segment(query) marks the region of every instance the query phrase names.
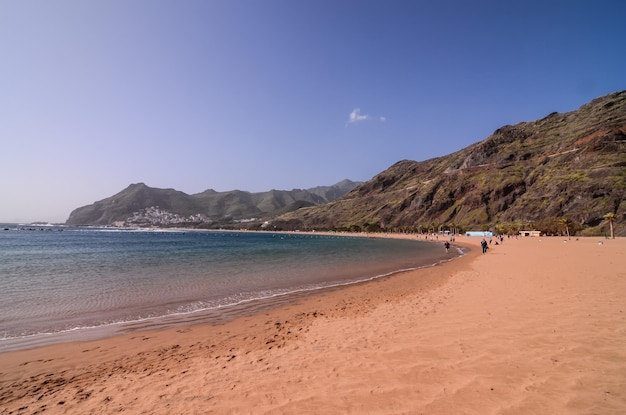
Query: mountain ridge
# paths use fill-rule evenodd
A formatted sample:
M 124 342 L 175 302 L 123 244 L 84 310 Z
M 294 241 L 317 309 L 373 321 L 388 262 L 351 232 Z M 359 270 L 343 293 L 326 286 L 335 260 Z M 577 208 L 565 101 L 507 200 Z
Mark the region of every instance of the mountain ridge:
M 320 186 L 312 189 L 272 190 L 265 192 L 251 192 L 236 190 L 221 192 L 210 189 L 191 195 L 171 188 L 167 189 L 149 187 L 143 182 L 132 184 L 114 195 L 91 204 L 73 210 L 66 221 L 66 225 L 108 225 L 124 223 L 131 218 L 138 220 L 139 214 L 151 208 L 157 208 L 161 216 L 170 215 L 177 215 L 178 219 L 172 223 L 183 224 L 182 217 L 198 216 L 205 225 L 228 222 L 247 218 L 275 216 L 303 206 L 311 206 L 331 201 L 360 184 L 346 179 L 331 186 Z
M 541 119 L 498 128 L 488 138 L 448 155 L 423 161 L 401 160 L 342 197 L 325 205 L 290 212 L 273 221 L 272 225 L 279 229 L 422 230 L 444 227 L 486 227 L 502 232 L 516 230 L 504 227 L 539 227 L 550 233 L 559 232 L 558 222 L 564 219 L 572 221 L 572 229 L 599 233 L 608 230 L 602 215 L 609 213 L 616 214 L 615 224 L 624 225 L 626 174 L 626 90 L 592 100 L 574 111 L 563 113 L 554 112 Z

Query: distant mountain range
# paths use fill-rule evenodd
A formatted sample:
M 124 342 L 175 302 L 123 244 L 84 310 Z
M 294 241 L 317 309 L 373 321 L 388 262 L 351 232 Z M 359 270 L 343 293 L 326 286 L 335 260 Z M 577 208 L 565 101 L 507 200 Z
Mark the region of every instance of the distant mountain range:
M 114 196 L 72 211 L 67 224 L 99 224 L 170 225 L 180 223 L 196 227 L 240 227 L 290 230 L 421 231 L 484 229 L 506 232 L 532 228 L 555 234 L 569 232 L 583 234 L 607 234 L 610 228 L 605 214 L 613 215 L 616 234 L 626 236 L 626 90 L 598 98 L 569 113 L 552 113 L 540 120 L 504 126 L 482 141 L 449 155 L 419 162 L 408 160 L 400 161 L 363 184 L 346 180 L 333 186 L 302 190 L 251 193 L 242 191 L 218 192 L 211 190 L 191 195 L 171 189 L 155 189 L 142 184 L 134 184 Z
M 254 219 L 258 220 L 273 217 L 304 207 L 319 205 L 332 201 L 344 195 L 361 183 L 344 180 L 332 186 L 321 186 L 309 189 L 277 190 L 255 193 L 237 190 L 220 192 L 210 189 L 200 193 L 191 195 L 172 189 L 151 188 L 143 183 L 132 184 L 120 192 L 110 197 L 72 211 L 65 224 L 73 225 L 184 225 L 209 227 L 226 225 Z
M 539 120 L 501 127 L 484 140 L 452 154 L 420 162 L 405 160 L 397 163 L 333 202 L 288 213 L 272 222 L 272 226 L 281 229 L 420 230 L 461 229 L 478 228 L 508 232 L 531 228 L 554 234 L 566 232 L 565 223 L 570 231 L 582 234 L 609 234 L 609 225 L 603 216 L 612 212 L 617 234 L 626 235 L 626 90 L 598 98 L 571 112 L 561 114 L 555 112 Z

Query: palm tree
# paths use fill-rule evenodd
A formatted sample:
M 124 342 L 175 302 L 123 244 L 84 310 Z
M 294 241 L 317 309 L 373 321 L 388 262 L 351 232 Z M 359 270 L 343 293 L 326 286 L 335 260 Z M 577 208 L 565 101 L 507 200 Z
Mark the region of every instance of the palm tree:
M 435 222 L 431 222 L 428 227 L 428 231 L 430 234 L 434 234 L 436 229 L 437 225 Z
M 454 222 L 453 222 L 448 226 L 451 228 L 451 232 L 453 236 L 457 234 L 457 224 Z
M 568 239 L 570 239 L 569 229 L 569 225 L 572 223 L 571 220 L 565 217 L 564 217 L 559 220 L 559 222 L 563 225 L 564 225 Z
M 612 239 L 614 239 L 614 233 L 613 224 L 615 220 L 616 216 L 616 214 L 611 212 L 604 215 L 603 218 L 609 222 L 610 230 L 610 234 Z

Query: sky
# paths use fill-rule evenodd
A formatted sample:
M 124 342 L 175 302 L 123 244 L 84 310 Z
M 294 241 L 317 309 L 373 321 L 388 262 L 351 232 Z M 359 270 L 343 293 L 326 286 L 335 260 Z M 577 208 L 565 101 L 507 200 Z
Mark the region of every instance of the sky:
M 486 138 L 501 126 L 541 118 L 552 112 L 570 112 L 596 97 L 626 89 L 626 2 L 619 0 L 430 1 L 268 0 L 74 0 L 0 0 L 0 222 L 65 221 L 74 209 L 114 195 L 132 183 L 143 182 L 152 187 L 173 188 L 193 195 L 210 188 L 221 192 L 235 189 L 256 192 L 331 185 L 345 179 L 365 182 L 400 160 L 425 160 L 455 152 Z

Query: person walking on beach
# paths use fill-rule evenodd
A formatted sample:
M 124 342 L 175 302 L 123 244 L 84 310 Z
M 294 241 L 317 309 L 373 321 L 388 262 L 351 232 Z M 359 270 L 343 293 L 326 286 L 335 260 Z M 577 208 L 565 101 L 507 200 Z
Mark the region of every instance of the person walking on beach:
M 444 246 L 447 254 L 447 251 L 448 253 L 450 247 L 450 243 L 447 241 L 445 241 Z
M 488 248 L 488 244 L 486 240 L 484 238 L 481 242 L 482 252 L 484 254 L 486 253 Z

